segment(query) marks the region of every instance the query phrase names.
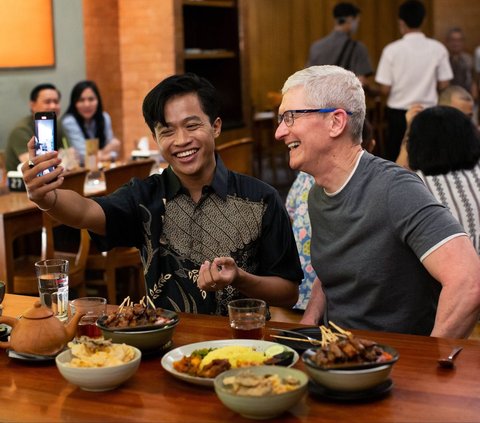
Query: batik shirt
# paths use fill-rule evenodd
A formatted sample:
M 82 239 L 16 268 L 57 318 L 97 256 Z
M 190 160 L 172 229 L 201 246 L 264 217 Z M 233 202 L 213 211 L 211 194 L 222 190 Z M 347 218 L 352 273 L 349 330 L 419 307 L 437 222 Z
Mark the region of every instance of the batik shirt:
M 95 199 L 104 210 L 106 217 L 106 236 L 91 235 L 101 249 L 107 250 L 117 246 L 136 246 L 140 251 L 145 275 L 147 292 L 156 306 L 178 311 L 227 315 L 227 302 L 243 296 L 232 285 L 215 292 L 206 292 L 197 286 L 199 268 L 205 260 L 211 261 L 216 257 L 231 256 L 239 267 L 250 273 L 262 276 L 278 276 L 299 283 L 302 275 L 294 238 L 287 213 L 276 190 L 255 178 L 228 171 L 217 156 L 217 166 L 212 184 L 203 187 L 201 199 L 195 204 L 170 167 L 160 175 L 153 175 L 143 181 L 134 179 L 109 196 Z

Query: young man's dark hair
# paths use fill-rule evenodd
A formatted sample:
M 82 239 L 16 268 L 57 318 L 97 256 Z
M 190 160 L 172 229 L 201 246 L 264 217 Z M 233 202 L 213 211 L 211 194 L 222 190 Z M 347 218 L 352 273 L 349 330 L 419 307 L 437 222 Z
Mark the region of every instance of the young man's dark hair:
M 220 100 L 216 89 L 208 80 L 193 73 L 188 73 L 181 75 L 173 75 L 163 80 L 148 93 L 144 100 L 142 109 L 145 120 L 153 134 L 156 126 L 160 123 L 162 126 L 166 126 L 164 111 L 166 102 L 172 97 L 191 93 L 197 94 L 203 111 L 209 118 L 211 124 L 213 124 L 216 118 L 219 117 L 220 109 Z
M 425 8 L 422 2 L 415 0 L 406 0 L 399 8 L 399 18 L 404 21 L 406 25 L 410 28 L 418 28 L 422 25 L 426 12 Z
M 414 170 L 420 170 L 426 175 L 434 175 L 445 174 L 457 170 L 473 168 L 480 159 L 480 139 L 479 134 L 470 118 L 460 111 L 452 107 L 446 106 L 428 108 L 418 114 L 413 120 L 411 125 L 407 147 L 410 167 Z
M 350 16 L 355 17 L 360 13 L 360 9 L 356 6 L 350 3 L 344 2 L 340 3 L 338 3 L 333 9 L 333 17 L 338 21 Z M 338 22 L 341 23 L 343 22 Z
M 48 83 L 43 83 L 45 84 L 40 84 L 34 87 L 31 92 L 30 95 L 30 101 L 34 102 L 37 101 L 40 92 L 43 90 L 49 89 L 57 91 L 60 100 L 61 94 L 59 90 L 52 84 Z

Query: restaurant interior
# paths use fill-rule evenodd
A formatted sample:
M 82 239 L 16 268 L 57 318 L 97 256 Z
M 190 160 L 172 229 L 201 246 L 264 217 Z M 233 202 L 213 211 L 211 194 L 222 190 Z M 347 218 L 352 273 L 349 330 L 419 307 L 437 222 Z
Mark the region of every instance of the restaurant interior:
M 88 196 L 108 194 L 134 177 L 143 177 L 166 168 L 142 115 L 142 103 L 147 91 L 172 74 L 194 72 L 209 79 L 221 94 L 223 127 L 215 149 L 230 169 L 255 176 L 277 188 L 284 201 L 296 174 L 289 168 L 287 149 L 274 138 L 282 84 L 289 75 L 305 66 L 310 45 L 333 30 L 331 12 L 337 0 L 3 0 L 0 33 L 10 57 L 0 53 L 0 278 L 6 285 L 4 315 L 19 316 L 29 310 L 38 295 L 37 277 L 32 270 L 38 258 L 57 257 L 70 260 L 70 288 L 76 297 L 99 296 L 107 298 L 109 314 L 129 296 L 137 299 L 145 295 L 143 265 L 137 249 L 118 247 L 106 253 L 96 250 L 86 230 L 76 231 L 64 227 L 29 201 L 18 177 L 11 186 L 6 176 L 4 152 L 8 135 L 17 120 L 28 113 L 28 96 L 33 86 L 46 82 L 54 83 L 62 94 L 62 114 L 66 109 L 72 87 L 80 80 L 95 80 L 102 94 L 104 108 L 111 116 L 114 135 L 122 142 L 116 162 L 101 164 L 101 169 L 74 169 L 65 176 L 64 187 Z M 86 381 L 73 381 L 59 358 L 42 362 L 0 353 L 0 421 L 240 421 L 249 421 L 253 414 L 239 412 L 234 406 L 214 397 L 213 382 L 176 374 L 169 362 L 179 347 L 218 341 L 231 338 L 228 318 L 180 313 L 160 349 L 138 351 L 130 379 L 96 391 L 82 385 Z M 343 392 L 338 396 L 309 387 L 309 395 L 292 402 L 291 410 L 270 421 L 300 422 L 315 421 L 376 421 L 380 422 L 417 421 L 475 421 L 480 414 L 479 391 L 480 321 L 469 339 L 460 340 L 358 330 L 358 335 L 368 339 L 373 337 L 384 346 L 395 345 L 386 367 L 386 378 L 379 391 Z M 472 53 L 480 43 L 480 2 L 469 0 L 423 0 L 428 13 L 422 28 L 426 35 L 442 42 L 449 27 L 460 26 L 466 34 L 466 50 Z M 397 8 L 404 0 L 352 0 L 361 10 L 361 24 L 354 38 L 366 44 L 374 69 L 385 45 L 401 37 L 397 23 Z M 264 337 L 269 340 L 280 333 L 287 339 L 300 326 L 301 312 L 273 306 Z M 376 94 L 367 96 L 367 112 L 376 140 L 374 154 L 383 156 L 385 139 L 385 98 Z M 454 365 L 438 366 L 437 358 L 448 354 L 455 346 L 460 348 Z M 307 360 L 302 358 L 295 367 L 309 371 Z M 301 341 L 315 345 L 300 329 Z M 61 374 L 50 371 L 56 364 Z M 368 81 L 374 85 L 373 74 Z

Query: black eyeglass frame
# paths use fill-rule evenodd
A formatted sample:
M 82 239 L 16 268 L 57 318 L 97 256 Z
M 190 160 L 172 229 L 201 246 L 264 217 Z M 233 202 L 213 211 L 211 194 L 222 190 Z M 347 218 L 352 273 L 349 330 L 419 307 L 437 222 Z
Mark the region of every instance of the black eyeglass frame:
M 354 113 L 340 108 L 321 108 L 319 109 L 306 109 L 288 110 L 281 114 L 278 114 L 277 119 L 279 126 L 283 120 L 288 127 L 293 126 L 295 120 L 294 116 L 295 114 L 318 113 L 328 113 L 333 112 L 336 110 L 343 110 L 350 116 Z M 285 121 L 285 116 L 291 116 L 286 120 Z M 291 123 L 288 123 L 287 120 L 290 121 L 291 119 Z

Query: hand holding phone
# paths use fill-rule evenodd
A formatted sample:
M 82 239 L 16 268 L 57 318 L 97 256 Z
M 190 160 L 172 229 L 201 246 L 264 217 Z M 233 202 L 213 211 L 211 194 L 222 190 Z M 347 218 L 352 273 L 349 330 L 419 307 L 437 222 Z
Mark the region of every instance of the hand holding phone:
M 35 155 L 38 156 L 53 151 L 57 151 L 56 120 L 55 112 L 41 112 L 35 113 Z M 38 177 L 51 172 L 56 168 L 50 167 L 38 175 Z

